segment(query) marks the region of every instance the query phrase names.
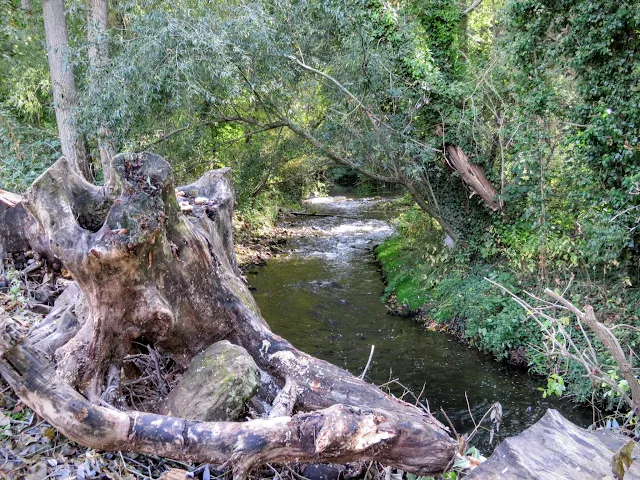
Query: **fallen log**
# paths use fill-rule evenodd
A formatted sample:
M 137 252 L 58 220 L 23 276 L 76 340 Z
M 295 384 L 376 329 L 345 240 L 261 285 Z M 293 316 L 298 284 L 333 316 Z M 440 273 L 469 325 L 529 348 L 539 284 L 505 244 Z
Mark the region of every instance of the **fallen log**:
M 561 415 L 558 411 L 549 409 L 542 419 L 518 435 L 507 439 L 499 445 L 489 459 L 477 467 L 465 478 L 469 480 L 552 480 L 569 479 L 594 480 L 613 479 L 612 460 L 617 451 L 629 441 L 629 437 L 606 430 L 589 431 L 575 425 Z M 640 466 L 634 461 L 630 469 L 624 476 L 625 480 L 640 480 Z
M 340 463 L 358 460 L 375 459 L 417 474 L 431 474 L 445 469 L 452 454 L 452 443 L 446 435 L 425 436 L 424 424 L 418 416 L 412 417 L 383 410 L 339 404 L 313 412 L 240 422 L 202 422 L 135 411 L 121 411 L 92 404 L 60 378 L 45 356 L 22 339 L 23 335 L 13 321 L 5 319 L 0 326 L 0 372 L 25 403 L 69 438 L 84 445 L 103 450 L 119 450 L 153 454 L 178 459 L 233 467 L 234 478 L 245 478 L 252 467 L 267 462 L 329 462 Z
M 458 447 L 444 426 L 429 413 L 393 397 L 337 367 L 299 351 L 285 340 L 271 332 L 240 275 L 234 254 L 231 224 L 234 200 L 230 169 L 213 170 L 194 183 L 177 189 L 181 201 L 194 207 L 186 211 L 179 206 L 169 165 L 159 156 L 145 153 L 116 155 L 112 160 L 114 187 L 107 196 L 102 188 L 89 184 L 62 158 L 46 171 L 26 193 L 27 207 L 77 284 L 44 322 L 27 336 L 17 335 L 15 325 L 7 321 L 0 346 L 4 353 L 0 371 L 24 402 L 69 437 L 93 448 L 150 452 L 174 458 L 232 465 L 239 479 L 253 466 L 266 461 L 340 462 L 373 458 L 423 476 L 445 470 Z M 206 423 L 143 412 L 119 411 L 104 407 L 118 388 L 124 357 L 132 352 L 134 343 L 146 343 L 186 367 L 199 352 L 222 339 L 245 348 L 260 370 L 261 384 L 255 397 L 267 419 L 240 423 L 222 422 Z

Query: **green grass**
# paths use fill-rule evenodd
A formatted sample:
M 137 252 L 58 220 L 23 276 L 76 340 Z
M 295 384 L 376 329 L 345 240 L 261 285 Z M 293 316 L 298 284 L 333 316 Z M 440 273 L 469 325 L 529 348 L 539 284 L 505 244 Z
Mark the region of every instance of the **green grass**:
M 423 305 L 427 300 L 426 290 L 420 276 L 416 273 L 421 269 L 413 255 L 413 251 L 405 248 L 404 243 L 400 237 L 395 237 L 384 242 L 376 248 L 376 252 L 377 258 L 381 265 L 386 279 L 387 284 L 383 298 L 384 301 L 388 300 L 391 295 L 395 293 L 397 301 L 399 305 L 406 305 L 412 309 L 417 309 Z

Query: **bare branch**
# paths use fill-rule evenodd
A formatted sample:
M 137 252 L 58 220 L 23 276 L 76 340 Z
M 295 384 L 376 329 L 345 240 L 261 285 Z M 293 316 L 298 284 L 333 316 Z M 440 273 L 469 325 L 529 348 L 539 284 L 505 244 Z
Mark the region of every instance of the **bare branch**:
M 462 12 L 462 15 L 465 16 L 469 14 L 479 6 L 482 2 L 482 0 L 475 0 L 471 5 Z

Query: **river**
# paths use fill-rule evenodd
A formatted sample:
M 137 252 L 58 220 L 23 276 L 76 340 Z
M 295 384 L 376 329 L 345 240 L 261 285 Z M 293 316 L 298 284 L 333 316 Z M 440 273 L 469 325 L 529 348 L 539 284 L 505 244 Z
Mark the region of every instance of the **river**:
M 469 348 L 447 334 L 430 331 L 412 320 L 389 315 L 380 299 L 384 286 L 376 266 L 372 248 L 394 233 L 387 219 L 382 199 L 360 199 L 348 196 L 331 196 L 311 199 L 305 202 L 305 211 L 329 216 L 300 216 L 283 224 L 292 233 L 284 253 L 269 260 L 266 266 L 248 269 L 247 275 L 262 314 L 274 331 L 293 343 L 297 348 L 342 367 L 356 375 L 363 371 L 373 343 L 375 351 L 366 379 L 380 385 L 395 379 L 417 394 L 422 390 L 432 412 L 439 414 L 443 408 L 459 433 L 469 433 L 474 427 L 467 404 L 465 393 L 473 416 L 477 422 L 496 400 L 502 404 L 504 421 L 500 429 L 499 438 L 516 434 L 537 421 L 548 408 L 556 408 L 577 424 L 585 426 L 591 422 L 589 412 L 566 401 L 542 398 L 541 392 L 536 390 L 544 382 L 519 369 L 511 368 L 474 349 Z M 489 435 L 485 432 L 476 437 L 473 443 L 483 452 L 490 453 Z M 390 388 L 394 394 L 400 395 L 403 389 L 394 383 Z

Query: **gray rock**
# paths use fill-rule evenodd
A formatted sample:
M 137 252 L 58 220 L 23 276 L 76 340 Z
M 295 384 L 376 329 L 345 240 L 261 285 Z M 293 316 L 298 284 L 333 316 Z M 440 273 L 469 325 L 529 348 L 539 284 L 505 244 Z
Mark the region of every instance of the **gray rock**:
M 252 358 L 244 348 L 232 344 L 226 340 L 215 343 L 194 358 L 179 384 L 170 392 L 161 409 L 163 413 L 191 420 L 212 421 L 228 421 L 237 419 L 242 413 L 246 403 L 256 392 L 260 383 L 259 369 Z
M 471 472 L 464 480 L 594 480 L 613 479 L 610 462 L 616 451 L 631 439 L 609 431 L 598 430 L 594 432 L 578 427 L 563 417 L 558 411 L 549 409 L 543 418 L 535 424 L 518 435 L 507 439 L 499 445 L 489 459 Z M 640 468 L 636 460 L 625 475 L 625 480 L 640 479 Z

